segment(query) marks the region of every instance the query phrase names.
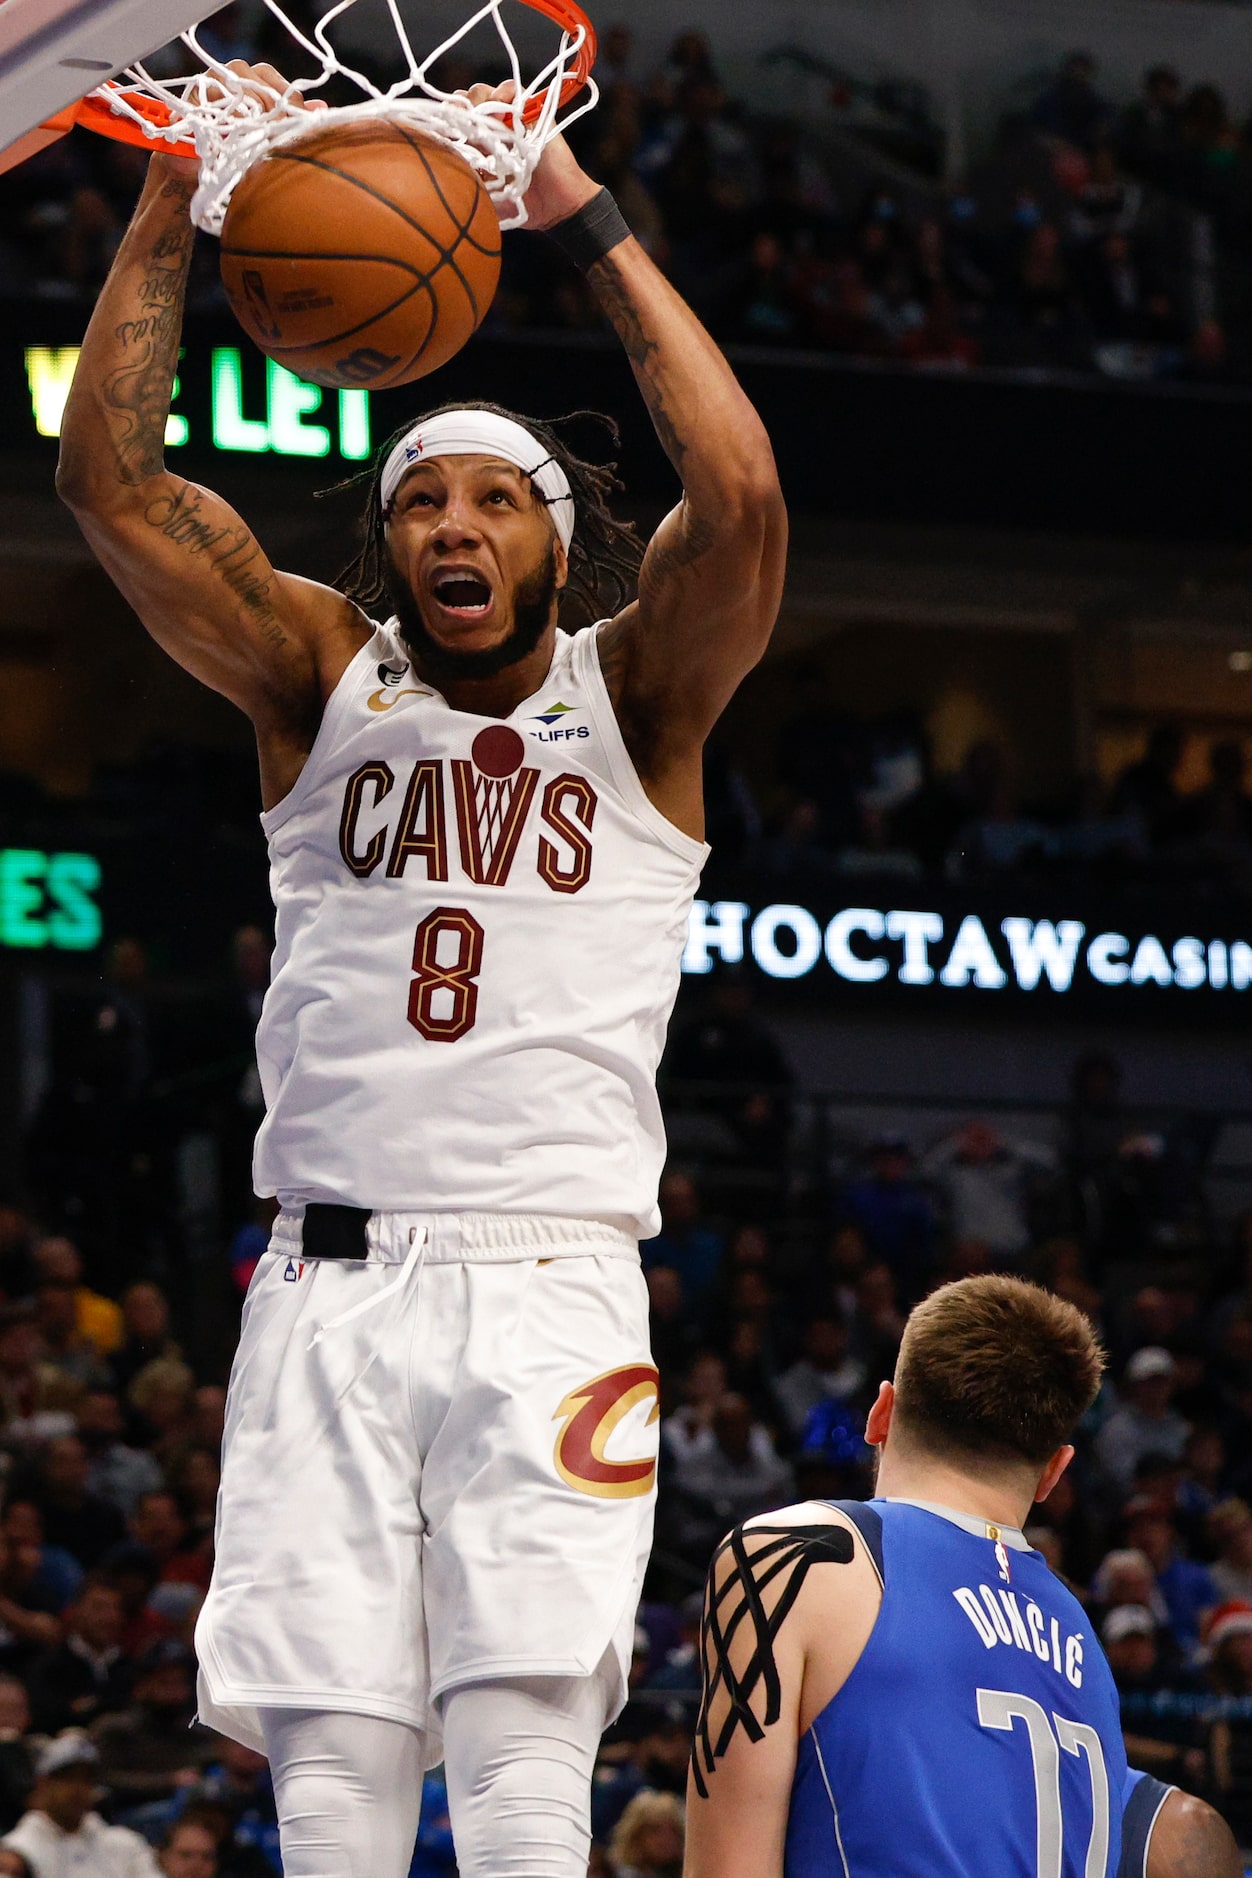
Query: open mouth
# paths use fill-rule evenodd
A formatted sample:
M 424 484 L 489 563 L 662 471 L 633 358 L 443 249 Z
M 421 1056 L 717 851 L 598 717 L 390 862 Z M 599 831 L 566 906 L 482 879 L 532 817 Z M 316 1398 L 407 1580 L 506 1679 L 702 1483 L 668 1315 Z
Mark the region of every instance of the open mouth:
M 449 573 L 436 578 L 432 585 L 432 592 L 441 609 L 463 618 L 477 618 L 489 611 L 492 603 L 491 587 L 484 581 L 474 575 L 463 573 Z

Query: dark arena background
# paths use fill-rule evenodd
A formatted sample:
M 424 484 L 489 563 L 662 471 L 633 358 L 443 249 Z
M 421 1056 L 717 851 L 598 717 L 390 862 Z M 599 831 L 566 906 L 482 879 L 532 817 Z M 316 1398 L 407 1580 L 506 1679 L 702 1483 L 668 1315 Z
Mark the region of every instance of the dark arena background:
M 998 1268 L 1035 1277 L 1092 1315 L 1112 1361 L 1071 1470 L 1030 1535 L 1085 1603 L 1117 1672 L 1132 1763 L 1211 1801 L 1252 1848 L 1252 405 L 1252 10 L 1217 0 L 707 0 L 594 3 L 603 100 L 573 134 L 578 153 L 724 347 L 770 429 L 794 523 L 789 583 L 772 651 L 736 697 L 707 755 L 708 862 L 662 1077 L 670 1144 L 662 1236 L 644 1247 L 664 1414 L 659 1521 L 626 1712 L 606 1738 L 595 1788 L 595 1872 L 653 1878 L 678 1872 L 700 1590 L 713 1542 L 736 1520 L 798 1497 L 868 1493 L 864 1416 L 913 1302 L 944 1278 Z M 0 1833 L 23 1814 L 40 1737 L 83 1725 L 98 1744 L 104 1813 L 160 1843 L 180 1816 L 203 1821 L 219 1878 L 280 1873 L 272 1794 L 261 1757 L 194 1729 L 190 1637 L 209 1574 L 223 1397 L 243 1296 L 272 1214 L 252 1197 L 248 1157 L 261 1099 L 251 1041 L 273 942 L 253 751 L 245 722 L 150 645 L 53 495 L 57 433 L 84 326 L 142 179 L 144 156 L 79 132 L 0 181 Z M 507 236 L 501 292 L 478 338 L 430 383 L 387 394 L 323 392 L 266 363 L 232 322 L 203 236 L 167 443 L 171 460 L 236 502 L 278 566 L 328 580 L 350 555 L 372 446 L 421 403 L 485 396 L 545 417 L 583 406 L 618 418 L 626 509 L 650 528 L 677 493 L 622 354 L 573 271 L 541 236 Z M 203 29 L 219 56 L 284 59 L 271 19 L 245 2 Z M 414 1874 L 456 1870 L 438 1774 L 431 1776 Z

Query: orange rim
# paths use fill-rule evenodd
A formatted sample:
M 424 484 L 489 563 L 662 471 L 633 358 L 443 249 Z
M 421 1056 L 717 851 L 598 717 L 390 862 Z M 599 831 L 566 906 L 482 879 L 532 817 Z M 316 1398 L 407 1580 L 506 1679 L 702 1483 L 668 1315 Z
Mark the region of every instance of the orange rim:
M 155 128 L 165 128 L 173 117 L 168 105 L 140 91 L 128 91 L 114 84 L 106 84 L 71 107 L 74 123 L 95 133 L 150 149 L 153 145 L 140 126 L 111 108 L 107 95 L 111 91 L 125 98 L 135 111 Z M 523 0 L 523 4 L 547 17 L 573 38 L 582 29 L 585 38 L 561 86 L 560 102 L 563 107 L 586 86 L 597 56 L 597 41 L 594 26 L 575 0 Z M 522 116 L 527 125 L 537 121 L 545 101 L 541 94 L 531 99 Z
M 563 107 L 585 87 L 594 65 L 597 53 L 597 40 L 593 24 L 575 0 L 524 0 L 524 4 L 552 20 L 572 37 L 582 28 L 585 38 L 561 87 L 560 102 Z M 530 101 L 523 114 L 525 123 L 535 122 L 543 107 L 542 95 Z
M 80 101 L 74 113 L 74 121 L 82 127 L 115 140 L 152 149 L 152 143 L 140 126 L 114 110 L 108 102 L 107 94 L 111 92 L 124 98 L 135 111 L 154 127 L 164 128 L 170 123 L 172 115 L 169 107 L 159 100 L 139 91 L 127 91 L 117 85 L 107 84 Z

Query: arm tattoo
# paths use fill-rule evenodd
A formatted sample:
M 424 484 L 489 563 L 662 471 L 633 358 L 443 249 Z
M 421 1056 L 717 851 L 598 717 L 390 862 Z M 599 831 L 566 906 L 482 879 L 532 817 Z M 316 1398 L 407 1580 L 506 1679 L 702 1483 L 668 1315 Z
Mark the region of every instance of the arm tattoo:
M 621 615 L 600 628 L 597 635 L 596 646 L 602 677 L 611 702 L 616 710 L 622 699 L 629 666 L 630 638 L 625 616 Z
M 161 199 L 178 200 L 184 214 L 160 230 L 148 254 L 134 317 L 120 323 L 113 334 L 124 362 L 103 381 L 101 390 L 114 442 L 118 479 L 131 487 L 160 472 L 163 465 L 164 432 L 177 361 L 187 277 L 196 232 L 186 211 L 195 188 L 189 180 L 171 178 L 161 190 Z
M 852 1534 L 842 1525 L 824 1524 L 804 1527 L 739 1526 L 724 1541 L 713 1561 L 702 1628 L 703 1690 L 692 1757 L 693 1778 L 700 1797 L 708 1798 L 707 1779 L 740 1726 L 751 1741 L 761 1741 L 765 1729 L 778 1721 L 781 1710 L 781 1682 L 774 1654 L 774 1641 L 797 1599 L 810 1569 L 818 1563 L 851 1563 L 856 1553 Z M 741 1673 L 734 1668 L 730 1655 L 736 1635 L 745 1622 L 755 1644 Z M 783 1580 L 777 1600 L 767 1612 L 763 1594 L 778 1578 Z M 711 1710 L 727 1702 L 727 1711 L 714 1734 Z M 724 1582 L 717 1586 L 718 1566 L 728 1557 L 732 1564 Z M 747 1540 L 764 1541 L 749 1553 Z
M 714 546 L 719 538 L 719 529 L 712 519 L 693 512 L 684 502 L 674 540 L 655 535 L 649 546 L 640 569 L 639 590 L 641 599 L 655 604 L 665 598 L 665 590 L 674 577 L 690 567 Z
M 688 447 L 678 434 L 666 405 L 658 367 L 659 342 L 646 331 L 611 252 L 590 269 L 589 279 L 601 306 L 623 345 L 634 371 L 662 445 L 672 465 L 681 478 Z
M 237 598 L 262 635 L 272 646 L 287 643 L 273 599 L 273 576 L 266 568 L 261 549 L 243 525 L 214 526 L 213 520 L 204 515 L 201 491 L 186 482 L 179 490 L 154 497 L 144 511 L 144 520 L 165 538 L 186 549 L 191 556 L 206 556 L 210 567 Z

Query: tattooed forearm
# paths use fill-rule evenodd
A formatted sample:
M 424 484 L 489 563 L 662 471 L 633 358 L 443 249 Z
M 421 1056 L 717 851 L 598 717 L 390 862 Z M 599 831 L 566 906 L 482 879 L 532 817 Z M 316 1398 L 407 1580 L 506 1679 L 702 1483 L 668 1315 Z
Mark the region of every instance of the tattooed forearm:
M 185 483 L 176 491 L 166 491 L 152 500 L 144 510 L 144 520 L 165 538 L 185 548 L 191 556 L 204 556 L 209 566 L 238 599 L 246 613 L 267 641 L 274 645 L 285 643 L 287 636 L 280 625 L 274 595 L 274 578 L 255 539 L 242 524 L 216 526 L 205 514 L 201 492 L 193 485 Z
M 194 187 L 190 179 L 170 178 L 159 192 L 158 203 L 176 217 L 160 228 L 141 263 L 143 271 L 126 300 L 126 316 L 112 328 L 113 360 L 107 361 L 100 388 L 118 481 L 133 487 L 159 472 L 163 464 L 164 433 L 178 357 L 186 284 L 195 232 L 187 212 Z
M 591 268 L 589 279 L 601 307 L 624 346 L 665 452 L 676 471 L 681 477 L 688 447 L 676 426 L 674 417 L 667 405 L 660 342 L 647 327 L 642 313 L 630 291 L 621 269 L 611 252 Z

